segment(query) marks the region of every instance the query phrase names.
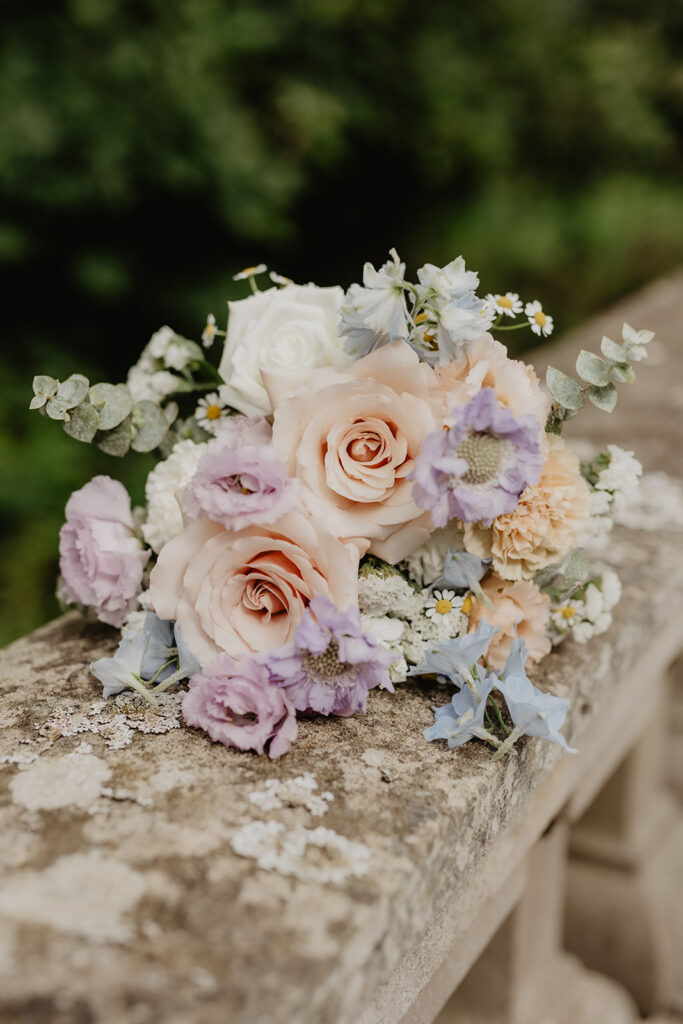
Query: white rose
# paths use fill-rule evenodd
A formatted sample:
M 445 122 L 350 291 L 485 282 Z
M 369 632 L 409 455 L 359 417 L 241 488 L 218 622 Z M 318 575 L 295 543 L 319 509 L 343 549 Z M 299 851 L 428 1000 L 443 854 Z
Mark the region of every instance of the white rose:
M 272 288 L 229 304 L 229 317 L 227 334 L 219 372 L 225 384 L 220 387 L 221 399 L 246 415 L 267 415 L 272 408 L 261 378 L 261 370 L 298 371 L 316 367 L 344 365 L 351 360 L 338 335 L 339 308 L 345 294 L 340 287 L 321 288 L 310 285 L 289 285 L 280 289 Z

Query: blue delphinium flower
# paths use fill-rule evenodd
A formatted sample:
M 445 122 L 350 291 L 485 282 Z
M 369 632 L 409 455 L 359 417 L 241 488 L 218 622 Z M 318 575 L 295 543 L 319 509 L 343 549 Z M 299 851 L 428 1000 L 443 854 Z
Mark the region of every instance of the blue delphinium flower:
M 364 264 L 363 286 L 356 284 L 350 286 L 340 310 L 340 335 L 345 338 L 345 349 L 356 358 L 364 356 L 375 349 L 394 340 L 408 338 L 409 327 L 404 284 L 405 266 L 393 248 L 390 254 L 392 258 L 377 271 L 371 263 Z
M 473 680 L 472 669 L 487 650 L 491 637 L 498 632 L 498 628 L 482 620 L 475 632 L 439 642 L 429 648 L 422 664 L 411 669 L 408 675 L 418 675 L 433 674 L 445 676 L 456 685 L 460 686 L 465 682 L 469 684 Z
M 459 747 L 475 737 L 499 744 L 483 725 L 487 699 L 495 683 L 495 676 L 487 675 L 475 684 L 476 695 L 466 687 L 455 693 L 449 704 L 433 708 L 435 716 L 434 724 L 423 731 L 424 736 L 428 741 L 446 739 L 450 748 Z
M 569 705 L 568 701 L 540 690 L 532 684 L 525 671 L 527 653 L 524 640 L 514 639 L 503 673 L 502 679 L 497 680 L 496 687 L 502 694 L 506 702 L 514 727 L 513 731 L 495 756 L 501 756 L 508 751 L 521 735 L 526 735 L 546 739 L 557 743 L 570 753 L 577 753 L 575 749 L 568 746 L 566 740 L 559 732 L 565 721 Z
M 495 518 L 514 510 L 525 487 L 538 482 L 544 461 L 538 420 L 531 414 L 516 416 L 500 405 L 493 388 L 484 387 L 464 405 L 452 410 L 450 429 L 435 431 L 425 439 L 410 477 L 413 481 L 413 498 L 420 507 L 430 511 L 435 525 L 443 527 L 455 516 L 466 522 L 481 522 L 489 526 Z
M 199 671 L 200 664 L 180 639 L 173 622 L 159 619 L 154 613 L 148 612 L 141 631 L 126 633 L 113 657 L 99 659 L 90 665 L 90 670 L 103 685 L 103 697 L 108 698 L 129 689 L 139 692 L 149 701 L 154 701 L 148 684 L 155 684 L 158 693 Z
M 479 283 L 478 274 L 467 270 L 464 259 L 459 257 L 441 268 L 429 263 L 418 270 L 419 287 L 417 291 L 417 297 L 426 318 L 415 333 L 414 344 L 421 358 L 433 365 L 438 362 L 445 364 L 460 359 L 468 346 L 491 326 L 492 318 L 485 302 L 477 296 L 476 291 Z

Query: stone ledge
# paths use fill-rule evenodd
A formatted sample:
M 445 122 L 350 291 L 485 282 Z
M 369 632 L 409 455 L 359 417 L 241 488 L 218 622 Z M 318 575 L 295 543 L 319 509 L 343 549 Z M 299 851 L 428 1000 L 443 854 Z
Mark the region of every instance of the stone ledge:
M 113 648 L 112 632 L 72 614 L 50 624 L 0 653 L 0 1015 L 21 1022 L 220 1024 L 350 1024 L 398 1021 L 457 940 L 461 977 L 477 954 L 474 923 L 504 876 L 522 870 L 525 854 L 573 793 L 613 756 L 651 710 L 639 674 L 656 673 L 681 645 L 678 624 L 683 606 L 683 551 L 676 530 L 655 533 L 619 530 L 614 535 L 625 591 L 611 632 L 582 648 L 569 643 L 549 657 L 535 675 L 544 687 L 573 700 L 566 735 L 582 752 L 574 759 L 539 741 L 526 741 L 517 759 L 493 765 L 487 752 L 470 745 L 455 754 L 420 737 L 438 691 L 413 684 L 400 687 L 396 695 L 372 693 L 367 717 L 302 723 L 300 742 L 277 764 L 216 746 L 198 732 L 178 727 L 173 697 L 157 717 L 127 695 L 104 707 L 85 664 Z M 565 367 L 581 346 L 596 348 L 603 330 L 617 335 L 622 319 L 657 330 L 661 340 L 635 391 L 624 390 L 612 418 L 588 411 L 575 422 L 581 436 L 635 447 L 648 468 L 683 476 L 683 449 L 673 412 L 681 403 L 681 349 L 674 328 L 683 291 L 683 273 L 645 291 L 549 351 L 547 359 Z M 277 820 L 290 831 L 322 826 L 370 849 L 369 873 L 353 878 L 354 853 L 333 851 L 291 859 L 287 867 L 312 880 L 333 868 L 346 880 L 330 884 L 265 870 L 230 847 L 235 832 L 250 821 Z M 268 779 L 290 779 L 312 774 L 318 789 L 299 787 L 279 798 L 265 791 Z

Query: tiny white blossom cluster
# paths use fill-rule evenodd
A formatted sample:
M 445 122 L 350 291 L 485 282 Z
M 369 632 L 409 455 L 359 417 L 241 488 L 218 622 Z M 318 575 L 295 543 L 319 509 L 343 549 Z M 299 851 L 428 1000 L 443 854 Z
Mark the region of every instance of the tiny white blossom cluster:
M 594 636 L 605 633 L 612 624 L 612 611 L 621 598 L 621 583 L 617 574 L 611 569 L 604 569 L 600 576 L 588 583 L 579 596 L 561 601 L 553 606 L 551 617 L 552 639 L 556 644 L 570 635 L 577 643 L 584 644 Z
M 127 381 L 128 387 L 134 400 L 159 402 L 178 389 L 178 378 L 171 370 L 182 371 L 187 365 L 191 357 L 187 342 L 179 336 L 169 326 L 164 326 L 154 333 L 142 352 L 138 361 L 129 371 Z
M 359 577 L 359 607 L 364 631 L 370 635 L 383 647 L 395 655 L 395 660 L 388 672 L 393 683 L 406 681 L 409 666 L 421 664 L 431 643 L 456 637 L 467 631 L 468 619 L 462 612 L 465 595 L 456 595 L 454 591 L 435 591 L 433 596 L 427 588 L 417 592 L 399 572 L 383 569 L 375 571 L 366 568 Z
M 642 473 L 642 466 L 632 453 L 612 444 L 607 447 L 606 456 L 601 457 L 607 462 L 597 474 L 591 493 L 591 514 L 586 531 L 585 542 L 589 543 L 604 536 L 610 532 L 614 523 L 614 519 L 627 509 L 637 494 Z

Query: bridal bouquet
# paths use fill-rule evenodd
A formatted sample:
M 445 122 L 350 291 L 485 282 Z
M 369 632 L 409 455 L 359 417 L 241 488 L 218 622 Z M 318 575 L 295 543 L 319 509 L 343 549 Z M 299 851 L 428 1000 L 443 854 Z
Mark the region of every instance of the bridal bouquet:
M 544 388 L 531 367 L 510 357 L 497 335 L 524 327 L 545 338 L 554 324 L 537 300 L 524 303 L 516 293 L 477 296 L 478 278 L 459 257 L 444 267 L 426 264 L 411 284 L 395 250 L 380 269 L 366 263 L 362 282 L 347 289 L 298 284 L 271 272 L 272 286 L 258 290 L 266 266 L 252 267 L 235 276 L 252 288 L 247 297 L 229 303 L 225 332 L 210 314 L 198 344 L 164 326 L 151 338 L 124 384 L 96 383 L 76 374 L 62 382 L 38 375 L 32 403 L 78 441 L 95 443 L 113 455 L 154 451 L 160 458 L 146 480 L 146 507 L 135 510 L 122 483 L 99 475 L 70 497 L 60 537 L 61 597 L 122 631 L 117 652 L 91 665 L 107 697 L 131 688 L 148 700 L 182 682 L 183 718 L 227 746 L 280 757 L 297 737 L 297 716 L 363 713 L 370 689 L 391 691 L 409 677 L 427 677 L 451 689 L 424 736 L 457 747 L 474 737 L 504 756 L 522 735 L 543 737 L 568 747 L 560 732 L 568 702 L 535 687 L 525 670 L 569 634 L 580 643 L 607 629 L 621 589 L 616 573 L 590 561 L 583 546 L 611 528 L 612 515 L 636 485 L 641 466 L 615 445 L 585 465 L 564 445 L 561 426 L 588 401 L 609 412 L 616 402 L 616 384 L 630 382 L 653 334 L 624 325 L 621 342 L 602 338 L 601 354 L 579 353 L 576 379 L 550 367 Z M 224 338 L 217 367 L 207 351 Z

